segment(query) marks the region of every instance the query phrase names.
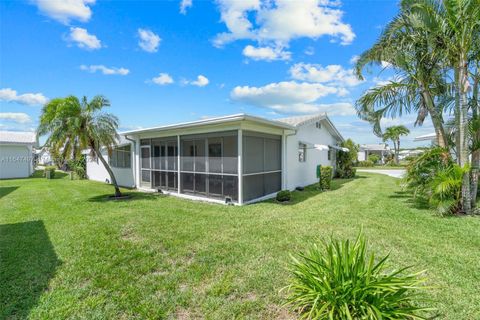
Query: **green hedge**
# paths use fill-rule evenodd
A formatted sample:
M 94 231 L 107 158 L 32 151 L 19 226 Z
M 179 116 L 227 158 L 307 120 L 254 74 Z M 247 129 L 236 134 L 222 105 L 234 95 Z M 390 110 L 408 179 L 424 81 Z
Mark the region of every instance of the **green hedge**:
M 320 166 L 320 177 L 319 181 L 320 189 L 323 190 L 329 190 L 331 187 L 331 182 L 333 174 L 333 170 L 331 166 Z
M 48 179 L 53 179 L 55 176 L 56 167 L 54 166 L 46 166 L 44 170 L 44 176 Z
M 357 165 L 359 167 L 373 167 L 374 165 L 375 164 L 371 161 L 368 160 L 364 161 L 359 161 Z
M 284 202 L 292 200 L 291 199 L 291 192 L 288 190 L 281 190 L 283 191 L 279 191 L 276 196 L 276 200 L 280 202 Z

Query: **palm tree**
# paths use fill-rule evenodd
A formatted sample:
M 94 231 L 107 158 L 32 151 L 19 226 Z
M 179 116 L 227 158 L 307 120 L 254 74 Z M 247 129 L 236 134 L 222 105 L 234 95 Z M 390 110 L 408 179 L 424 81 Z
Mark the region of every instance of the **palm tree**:
M 397 125 L 399 126 L 392 126 L 385 129 L 385 131 L 382 136 L 384 142 L 388 140 L 390 140 L 393 142 L 395 155 L 395 163 L 397 164 L 399 163 L 398 154 L 399 156 L 400 142 L 400 136 L 404 136 L 409 134 L 410 133 L 409 129 L 402 125 Z
M 445 0 L 441 2 L 430 0 L 420 0 L 415 5 L 421 14 L 421 26 L 430 32 L 435 47 L 434 51 L 445 56 L 446 65 L 453 70 L 454 79 L 455 111 L 458 132 L 457 139 L 457 160 L 459 165 L 463 167 L 469 164 L 469 139 L 468 135 L 469 119 L 469 101 L 468 92 L 471 87 L 469 69 L 473 61 L 478 60 L 478 39 L 480 35 L 480 0 Z M 472 205 L 472 197 L 477 197 L 471 193 L 470 178 L 470 172 L 466 171 L 462 185 L 462 208 L 465 213 L 471 213 Z
M 444 107 L 439 98 L 446 89 L 441 67 L 441 57 L 432 52 L 429 33 L 417 27 L 418 16 L 412 12 L 410 3 L 405 0 L 402 4 L 402 11 L 387 27 L 373 47 L 363 53 L 356 64 L 356 71 L 359 78 L 363 78 L 362 72 L 366 66 L 374 64 L 380 65 L 387 63 L 392 67 L 396 76 L 386 84 L 377 86 L 369 90 L 358 100 L 356 105 L 359 116 L 370 122 L 374 125 L 374 132 L 381 137 L 380 119 L 384 117 L 393 117 L 400 116 L 405 113 L 417 113 L 416 125 L 421 125 L 429 114 L 436 133 L 438 145 L 444 147 L 448 143 L 444 128 L 442 112 Z
M 120 197 L 121 193 L 114 175 L 109 165 L 102 155 L 101 148 L 104 147 L 111 153 L 112 149 L 117 143 L 119 137 L 117 133 L 118 123 L 117 117 L 111 114 L 101 112 L 102 108 L 110 106 L 110 102 L 103 96 L 95 96 L 89 103 L 85 96 L 80 100 L 74 96 L 69 96 L 65 98 L 57 98 L 50 101 L 43 107 L 40 119 L 40 123 L 37 131 L 39 135 L 43 135 L 50 134 L 45 144 L 57 152 L 61 152 L 67 158 L 76 158 L 81 154 L 81 150 L 90 149 L 91 155 L 97 157 L 102 163 L 110 176 L 113 185 L 115 189 L 115 196 Z

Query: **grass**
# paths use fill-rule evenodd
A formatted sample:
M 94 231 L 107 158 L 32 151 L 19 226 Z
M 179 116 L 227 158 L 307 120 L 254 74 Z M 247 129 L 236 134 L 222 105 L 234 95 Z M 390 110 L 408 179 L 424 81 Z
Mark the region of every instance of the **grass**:
M 79 180 L 71 181 L 66 177 L 49 180 L 38 178 L 0 181 L 0 318 L 79 318 L 96 319 L 165 318 L 188 319 L 205 317 L 211 319 L 250 318 L 291 318 L 295 316 L 281 306 L 286 296 L 278 291 L 287 284 L 289 275 L 285 269 L 290 260 L 289 254 L 305 249 L 306 245 L 331 235 L 341 239 L 354 238 L 362 225 L 371 248 L 381 257 L 391 251 L 391 262 L 400 267 L 415 264 L 417 269 L 427 269 L 430 288 L 426 297 L 442 319 L 480 319 L 480 221 L 478 217 L 456 218 L 442 218 L 411 201 L 410 197 L 400 191 L 395 179 L 381 175 L 361 173 L 356 180 L 334 180 L 334 190 L 322 193 L 312 188 L 293 193 L 293 200 L 288 204 L 278 204 L 273 201 L 241 207 L 225 206 L 196 202 L 154 194 L 133 193 L 133 198 L 126 201 L 105 201 L 105 196 L 113 192 L 111 187 L 100 183 Z

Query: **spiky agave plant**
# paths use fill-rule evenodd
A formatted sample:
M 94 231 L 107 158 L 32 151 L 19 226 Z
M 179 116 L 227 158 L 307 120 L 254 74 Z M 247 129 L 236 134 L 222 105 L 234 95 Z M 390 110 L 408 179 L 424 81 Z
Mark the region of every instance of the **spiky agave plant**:
M 331 239 L 329 243 L 325 242 L 320 246 L 314 245 L 304 253 L 300 253 L 297 257 L 292 257 L 293 261 L 291 268 L 292 277 L 290 285 L 281 290 L 287 290 L 288 296 L 287 304 L 304 319 L 425 319 L 424 315 L 427 311 L 433 309 L 420 307 L 417 303 L 418 295 L 417 289 L 423 288 L 424 278 L 419 277 L 423 272 L 404 274 L 409 267 L 387 272 L 386 267 L 388 255 L 377 261 L 373 253 L 368 256 L 365 238 L 361 232 L 353 243 L 348 240 L 342 241 Z

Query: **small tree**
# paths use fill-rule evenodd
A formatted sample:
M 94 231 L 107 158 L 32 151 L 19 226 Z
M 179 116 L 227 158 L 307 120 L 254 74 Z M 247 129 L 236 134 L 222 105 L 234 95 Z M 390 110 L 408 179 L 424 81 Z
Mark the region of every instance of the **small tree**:
M 339 151 L 337 154 L 337 168 L 336 173 L 339 178 L 354 178 L 356 171 L 354 165 L 356 161 L 359 148 L 357 144 L 354 143 L 350 138 L 341 143 L 341 147 L 346 147 L 349 151 Z
M 65 98 L 57 98 L 52 100 L 43 107 L 40 119 L 40 124 L 38 128 L 38 135 L 44 135 L 49 134 L 46 144 L 55 152 L 63 154 L 64 159 L 77 159 L 80 155 L 82 149 L 90 149 L 91 155 L 97 157 L 103 164 L 110 176 L 113 185 L 115 189 L 115 196 L 120 197 L 121 193 L 114 175 L 109 165 L 102 155 L 101 150 L 102 146 L 107 148 L 109 154 L 116 144 L 119 137 L 117 133 L 118 123 L 117 117 L 111 114 L 105 113 L 101 113 L 102 108 L 110 106 L 110 102 L 103 96 L 95 96 L 89 103 L 85 96 L 81 100 L 74 96 L 69 96 Z
M 409 134 L 410 133 L 409 129 L 402 125 L 397 125 L 399 126 L 393 126 L 386 128 L 386 129 L 382 136 L 384 142 L 388 140 L 390 140 L 393 142 L 395 155 L 395 163 L 397 164 L 399 163 L 398 154 L 399 156 L 400 142 L 400 136 L 404 136 Z

